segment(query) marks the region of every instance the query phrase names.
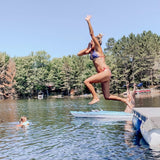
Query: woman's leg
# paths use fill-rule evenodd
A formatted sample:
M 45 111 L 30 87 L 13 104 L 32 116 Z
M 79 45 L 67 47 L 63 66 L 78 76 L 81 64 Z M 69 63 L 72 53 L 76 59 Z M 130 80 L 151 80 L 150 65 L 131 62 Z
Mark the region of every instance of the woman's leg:
M 127 99 L 119 97 L 114 95 L 110 95 L 109 89 L 110 85 L 110 82 L 108 81 L 101 83 L 103 94 L 105 99 L 108 100 L 112 100 L 121 101 L 125 103 L 129 106 L 131 107 L 131 105 L 129 101 Z
M 99 99 L 92 84 L 93 83 L 100 83 L 104 81 L 106 81 L 107 78 L 106 73 L 106 72 L 104 71 L 100 73 L 97 73 L 97 74 L 90 77 L 84 81 L 85 84 L 88 88 L 92 94 L 93 96 L 93 100 L 88 104 L 93 104 L 99 101 Z

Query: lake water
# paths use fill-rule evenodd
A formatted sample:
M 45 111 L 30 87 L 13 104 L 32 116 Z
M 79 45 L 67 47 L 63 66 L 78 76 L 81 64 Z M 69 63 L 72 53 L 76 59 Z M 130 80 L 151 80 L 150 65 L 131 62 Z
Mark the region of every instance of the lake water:
M 149 147 L 142 138 L 136 135 L 134 130 L 130 121 L 110 121 L 105 119 L 83 118 L 74 118 L 70 113 L 71 110 L 82 111 L 89 111 L 93 109 L 98 109 L 119 111 L 123 111 L 125 107 L 124 103 L 113 101 L 107 101 L 102 98 L 100 102 L 92 106 L 86 105 L 91 99 L 66 99 L 31 100 L 3 101 L 0 102 L 0 120 L 4 120 L 0 124 L 0 159 L 11 160 L 29 160 L 33 159 L 40 160 L 118 160 L 128 159 L 131 160 L 155 160 L 160 159 L 160 151 L 149 149 Z M 151 98 L 136 99 L 136 107 L 160 107 L 160 97 L 149 97 Z M 16 125 L 21 116 L 27 116 L 30 124 L 26 129 L 22 128 L 17 129 Z

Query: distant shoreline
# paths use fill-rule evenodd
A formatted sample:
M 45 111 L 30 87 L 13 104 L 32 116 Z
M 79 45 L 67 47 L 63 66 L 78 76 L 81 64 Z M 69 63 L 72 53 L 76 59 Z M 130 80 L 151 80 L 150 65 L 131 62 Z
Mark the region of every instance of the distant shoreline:
M 81 95 L 73 95 L 69 96 L 57 95 L 52 96 L 52 95 L 47 97 L 47 99 L 55 99 L 68 98 L 72 99 L 81 98 L 92 98 L 92 94 L 85 94 Z M 136 96 L 134 97 L 139 98 L 155 97 L 160 96 L 160 90 L 156 90 L 152 89 L 154 90 L 151 89 L 151 92 L 147 93 L 136 94 Z M 112 94 L 115 95 L 126 98 L 127 96 L 126 92 L 125 92 L 121 94 Z M 99 97 L 103 97 L 103 94 L 98 94 Z M 34 98 L 29 98 L 32 99 L 38 99 L 38 97 L 32 97 Z M 16 98 L 18 99 L 13 99 L 16 100 L 21 100 L 21 98 Z M 4 99 L 1 99 L 0 101 L 3 101 Z M 5 99 L 7 100 L 8 100 L 10 99 Z M 28 99 L 27 97 L 26 99 Z M 44 99 L 46 99 L 45 97 Z
M 136 94 L 135 97 L 138 98 L 142 98 L 151 97 L 155 97 L 160 96 L 160 90 L 151 89 L 151 92 L 147 93 Z M 123 97 L 127 97 L 128 96 L 123 94 L 125 93 L 121 94 Z
M 73 99 L 80 98 L 92 98 L 92 94 L 85 94 L 83 95 L 79 95 L 65 96 L 60 95 L 56 96 L 49 96 L 50 99 L 55 98 L 69 98 Z M 149 93 L 136 94 L 136 98 L 139 98 L 152 97 L 160 96 L 160 91 L 158 90 L 154 90 L 153 92 L 153 90 Z M 126 99 L 127 96 L 123 94 L 118 94 L 120 95 L 116 94 L 112 94 L 115 95 L 117 95 L 123 97 L 125 97 Z M 99 97 L 103 96 L 103 94 L 98 94 Z

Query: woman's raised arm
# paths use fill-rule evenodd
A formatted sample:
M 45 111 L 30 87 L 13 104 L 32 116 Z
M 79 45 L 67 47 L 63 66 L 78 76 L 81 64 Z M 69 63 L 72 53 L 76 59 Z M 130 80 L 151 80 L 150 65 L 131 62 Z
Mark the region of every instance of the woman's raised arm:
M 87 21 L 89 29 L 90 35 L 95 44 L 95 47 L 101 47 L 97 39 L 94 34 L 94 32 L 92 26 L 90 22 L 91 16 L 89 15 L 84 19 Z
M 90 53 L 92 49 L 91 44 L 89 43 L 87 48 L 84 49 L 77 53 L 79 54 L 76 55 L 81 56 L 82 56 Z

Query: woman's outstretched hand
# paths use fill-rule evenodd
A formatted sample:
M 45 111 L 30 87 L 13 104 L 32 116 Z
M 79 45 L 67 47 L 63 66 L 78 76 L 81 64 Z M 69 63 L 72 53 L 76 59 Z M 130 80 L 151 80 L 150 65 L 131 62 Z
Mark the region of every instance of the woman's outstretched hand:
M 86 21 L 90 21 L 91 17 L 91 15 L 88 15 L 85 19 Z

